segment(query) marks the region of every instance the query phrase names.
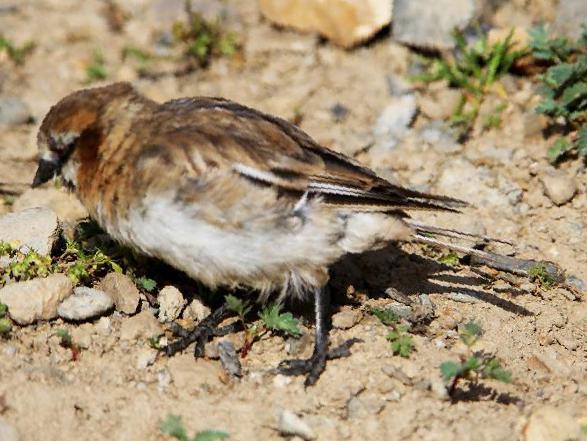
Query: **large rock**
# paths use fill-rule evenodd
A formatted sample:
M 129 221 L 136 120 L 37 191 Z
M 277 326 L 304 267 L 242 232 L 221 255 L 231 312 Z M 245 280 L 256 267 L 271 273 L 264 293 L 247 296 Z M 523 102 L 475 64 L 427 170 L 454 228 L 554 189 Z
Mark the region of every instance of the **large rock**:
M 164 334 L 157 320 L 149 310 L 144 310 L 138 314 L 123 321 L 120 328 L 120 340 L 129 340 L 146 339 Z
M 392 12 L 392 0 L 260 0 L 259 4 L 262 12 L 268 19 L 280 25 L 294 28 L 301 31 L 317 32 L 335 43 L 344 47 L 351 47 L 369 38 L 391 22 Z
M 38 320 L 49 320 L 57 317 L 57 313 L 58 305 L 66 298 L 72 295 L 73 285 L 70 279 L 64 274 L 54 274 L 44 278 L 39 278 L 27 281 L 12 283 L 7 285 L 0 290 L 0 302 L 7 305 L 10 317 L 17 323 L 21 325 L 27 325 L 35 322 Z
M 424 0 L 395 0 L 394 5 L 393 36 L 397 41 L 408 45 L 422 48 L 439 50 L 450 49 L 454 47 L 454 40 L 452 33 L 455 28 L 464 29 L 476 15 L 477 7 L 475 0 L 438 0 L 434 1 Z
M 34 208 L 5 215 L 0 218 L 0 241 L 11 242 L 16 242 L 23 246 L 23 252 L 27 249 L 33 249 L 43 255 L 49 255 L 55 243 L 59 236 L 60 230 L 58 220 L 56 214 L 52 210 L 45 208 Z
M 140 293 L 130 277 L 120 273 L 113 272 L 106 275 L 99 285 L 99 288 L 111 296 L 114 302 L 116 310 L 128 314 L 133 314 L 136 312 L 140 298 Z
M 543 185 L 545 195 L 551 199 L 556 205 L 562 205 L 570 201 L 576 193 L 577 187 L 574 179 L 566 174 L 565 171 L 553 170 L 544 174 L 541 178 Z
M 46 207 L 52 209 L 57 215 L 60 220 L 67 222 L 75 222 L 88 216 L 88 212 L 78 199 L 71 193 L 53 188 L 36 188 L 26 190 L 19 198 L 15 200 L 13 207 L 14 211 L 19 211 L 34 207 Z

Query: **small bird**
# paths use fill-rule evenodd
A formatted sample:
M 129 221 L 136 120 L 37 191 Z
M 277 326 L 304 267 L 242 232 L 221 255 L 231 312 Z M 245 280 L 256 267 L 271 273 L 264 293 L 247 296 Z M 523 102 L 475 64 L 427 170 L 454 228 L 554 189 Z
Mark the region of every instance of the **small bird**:
M 329 352 L 329 267 L 345 255 L 384 247 L 388 242 L 416 240 L 437 244 L 429 233 L 450 236 L 462 233 L 416 224 L 405 210 L 431 210 L 456 211 L 467 204 L 454 198 L 426 194 L 392 184 L 350 158 L 322 146 L 297 127 L 284 120 L 222 98 L 201 97 L 176 99 L 160 104 L 141 95 L 129 83 L 115 83 L 108 86 L 77 91 L 60 100 L 46 115 L 37 134 L 40 158 L 33 186 L 38 186 L 58 175 L 77 195 L 95 221 L 114 239 L 167 263 L 211 288 L 244 289 L 258 293 L 258 300 L 263 303 L 274 293 L 280 301 L 286 298 L 313 299 L 315 307 L 315 339 L 313 355 L 307 360 L 284 360 L 278 369 L 285 374 L 306 375 L 306 386 L 316 383 L 328 359 L 350 355 L 351 340 Z M 179 351 L 196 341 L 196 354 L 203 355 L 203 340 L 222 331 L 210 329 L 229 315 L 226 304 L 201 322 L 194 331 L 177 330 L 181 337 L 166 348 L 168 355 Z

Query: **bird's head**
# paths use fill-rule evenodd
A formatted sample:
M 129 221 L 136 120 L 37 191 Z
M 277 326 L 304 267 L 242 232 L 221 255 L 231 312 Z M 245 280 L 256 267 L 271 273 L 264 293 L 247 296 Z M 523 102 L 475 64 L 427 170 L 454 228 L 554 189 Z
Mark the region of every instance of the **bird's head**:
M 32 186 L 36 187 L 48 181 L 56 176 L 61 176 L 65 184 L 71 187 L 76 187 L 77 172 L 81 162 L 87 160 L 89 156 L 97 155 L 97 151 L 104 135 L 104 125 L 109 115 L 113 110 L 113 104 L 127 102 L 129 97 L 138 95 L 129 83 L 115 83 L 108 86 L 77 91 L 65 97 L 52 107 L 42 122 L 37 137 L 37 142 L 39 150 L 39 158 L 38 167 Z

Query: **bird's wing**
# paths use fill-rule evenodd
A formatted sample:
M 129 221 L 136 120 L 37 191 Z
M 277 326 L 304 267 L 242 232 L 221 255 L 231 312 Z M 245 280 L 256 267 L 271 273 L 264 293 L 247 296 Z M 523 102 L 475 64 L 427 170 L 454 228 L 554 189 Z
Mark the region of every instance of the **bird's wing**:
M 170 101 L 161 106 L 161 111 L 172 116 L 178 123 L 172 135 L 174 139 L 185 139 L 184 145 L 191 149 L 190 156 L 207 167 L 230 167 L 236 173 L 248 179 L 289 191 L 320 195 L 325 202 L 360 209 L 390 210 L 399 209 L 433 209 L 454 211 L 467 205 L 465 202 L 452 198 L 427 194 L 397 186 L 377 176 L 374 172 L 343 155 L 319 145 L 305 133 L 287 121 L 255 110 L 224 99 L 214 98 L 195 98 Z

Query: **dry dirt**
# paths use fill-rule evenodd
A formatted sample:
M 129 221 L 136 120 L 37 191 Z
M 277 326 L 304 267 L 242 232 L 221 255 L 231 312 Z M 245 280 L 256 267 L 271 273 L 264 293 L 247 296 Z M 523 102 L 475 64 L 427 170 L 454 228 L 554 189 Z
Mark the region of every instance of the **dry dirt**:
M 10 338 L 0 341 L 0 419 L 17 429 L 21 440 L 165 440 L 158 423 L 169 414 L 182 415 L 189 434 L 210 428 L 225 430 L 233 440 L 270 440 L 283 438 L 276 430 L 275 414 L 281 407 L 300 414 L 321 440 L 523 440 L 529 417 L 543 408 L 558 422 L 560 414 L 577 423 L 587 416 L 587 308 L 584 299 L 564 289 L 545 290 L 524 280 L 496 281 L 482 279 L 468 268 L 445 268 L 432 258 L 430 251 L 409 244 L 345 262 L 334 274 L 335 284 L 345 291 L 352 284 L 349 296 L 338 295 L 338 309 L 361 312 L 360 321 L 348 330 L 334 329 L 333 341 L 359 336 L 364 342 L 355 345 L 349 358 L 330 362 L 317 385 L 304 390 L 302 378 L 289 379 L 269 373 L 293 346 L 280 336 L 264 337 L 243 360 L 244 376 L 241 380 L 227 380 L 217 360 L 194 360 L 190 352 L 170 358 L 158 357 L 152 365 L 140 368 L 136 362 L 149 358 L 151 350 L 145 338 L 120 340 L 120 328 L 129 317 L 116 313 L 103 320 L 77 325 L 55 321 L 16 329 Z M 540 132 L 541 119 L 533 115 L 535 86 L 530 79 L 509 77 L 505 83 L 509 99 L 502 128 L 476 133 L 466 144 L 442 144 L 421 138 L 431 121 L 421 113 L 394 149 L 377 141 L 373 129 L 385 106 L 398 100 L 393 89 L 406 82 L 411 52 L 385 36 L 352 51 L 341 50 L 313 37 L 274 28 L 261 18 L 255 2 L 229 2 L 229 22 L 243 36 L 244 48 L 240 58 L 214 60 L 209 67 L 183 76 L 166 75 L 140 79 L 135 65 L 121 57 L 124 46 L 152 47 L 154 31 L 168 28 L 170 21 L 157 16 L 157 10 L 173 11 L 172 2 L 137 0 L 122 3 L 129 17 L 121 32 L 113 32 L 104 17 L 105 1 L 21 0 L 0 2 L 0 30 L 19 44 L 33 39 L 38 46 L 21 67 L 0 60 L 0 94 L 20 97 L 29 107 L 36 123 L 0 130 L 0 183 L 6 195 L 0 211 L 11 211 L 10 202 L 25 190 L 34 173 L 36 127 L 50 106 L 66 94 L 85 85 L 85 69 L 97 48 L 105 55 L 108 81 L 132 80 L 143 93 L 158 100 L 197 95 L 223 96 L 295 121 L 321 143 L 356 157 L 382 174 L 404 184 L 469 200 L 477 206 L 460 215 L 415 217 L 514 241 L 518 257 L 551 260 L 582 280 L 587 280 L 586 228 L 587 208 L 585 164 L 572 159 L 559 167 L 577 183 L 578 192 L 570 202 L 558 207 L 544 194 L 542 178 L 552 170 L 546 159 L 547 142 Z M 456 334 L 457 325 L 476 318 L 487 331 L 478 348 L 494 352 L 513 373 L 513 384 L 484 381 L 480 387 L 459 389 L 453 401 L 444 395 L 438 365 L 457 356 L 464 350 Z M 391 302 L 384 291 L 391 286 L 415 299 L 426 293 L 435 306 L 436 318 L 415 338 L 416 352 L 406 359 L 393 355 L 386 337 L 388 329 L 366 312 L 370 307 Z M 76 362 L 53 334 L 57 328 L 66 328 L 89 344 Z M 348 109 L 347 117 L 336 119 L 331 109 L 338 104 Z M 304 355 L 311 351 L 311 340 L 304 339 L 301 349 Z

